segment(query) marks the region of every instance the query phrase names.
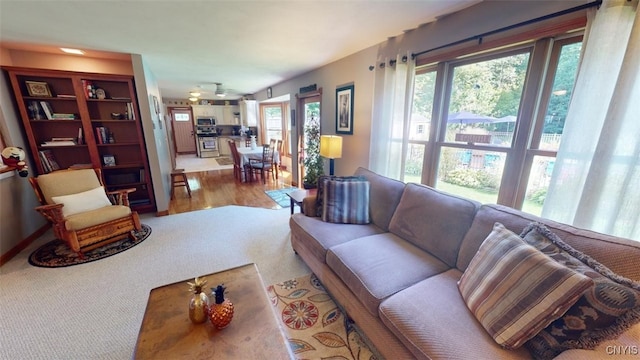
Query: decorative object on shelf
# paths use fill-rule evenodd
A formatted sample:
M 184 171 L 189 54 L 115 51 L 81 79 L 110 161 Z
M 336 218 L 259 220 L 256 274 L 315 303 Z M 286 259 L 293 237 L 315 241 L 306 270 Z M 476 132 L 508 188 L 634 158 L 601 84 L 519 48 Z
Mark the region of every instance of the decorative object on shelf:
M 353 134 L 353 111 L 354 105 L 353 101 L 354 91 L 354 85 L 350 85 L 342 87 L 336 89 L 336 133 L 341 134 Z
M 40 105 L 39 105 L 38 101 L 31 101 L 28 106 L 29 111 L 30 119 L 37 120 L 42 120 L 43 116 Z
M 333 135 L 322 135 L 320 142 L 320 155 L 330 160 L 330 175 L 334 175 L 334 159 L 341 158 L 342 154 L 342 137 Z
M 119 120 L 124 119 L 124 115 L 120 113 L 116 113 L 112 112 L 111 114 L 111 118 L 114 120 Z
M 2 150 L 1 155 L 3 163 L 8 166 L 15 168 L 18 173 L 20 177 L 28 177 L 28 167 L 25 161 L 26 155 L 23 149 L 18 147 L 7 147 Z
M 204 278 L 200 278 L 196 277 L 193 283 L 188 282 L 189 287 L 189 291 L 193 293 L 189 303 L 189 317 L 192 322 L 196 324 L 203 323 L 207 320 L 209 314 L 209 310 L 210 304 L 209 298 L 206 294 L 202 292 L 203 288 L 207 283 L 207 280 Z
M 304 157 L 302 161 L 304 168 L 303 188 L 308 189 L 317 187 L 318 177 L 324 174 L 324 165 L 319 153 L 320 149 L 320 123 L 318 115 L 311 115 L 308 120 L 305 121 L 304 130 Z
M 106 167 L 116 166 L 116 163 L 114 155 L 103 155 L 103 162 Z
M 97 88 L 95 91 L 95 92 L 97 99 L 106 99 L 106 95 L 105 90 L 101 88 Z
M 52 94 L 48 85 L 49 84 L 45 82 L 33 81 L 25 81 L 25 82 L 29 96 L 36 97 L 52 97 Z
M 215 298 L 214 304 L 211 304 L 209 311 L 209 317 L 212 324 L 218 329 L 222 329 L 229 325 L 232 320 L 234 313 L 234 308 L 233 303 L 224 297 L 224 291 L 227 289 L 221 284 L 215 288 L 211 288 L 212 294 Z
M 257 147 L 256 137 L 255 135 L 251 135 L 250 137 L 251 141 L 250 139 L 250 145 L 251 149 L 256 149 Z

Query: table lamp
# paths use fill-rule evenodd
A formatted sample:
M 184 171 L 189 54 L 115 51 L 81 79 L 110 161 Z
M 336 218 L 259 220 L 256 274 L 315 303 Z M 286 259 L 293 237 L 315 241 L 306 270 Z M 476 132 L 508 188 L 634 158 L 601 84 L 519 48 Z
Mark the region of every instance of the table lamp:
M 330 175 L 334 175 L 334 158 L 341 158 L 342 154 L 342 137 L 333 135 L 322 135 L 320 145 L 320 155 L 329 159 L 330 159 Z

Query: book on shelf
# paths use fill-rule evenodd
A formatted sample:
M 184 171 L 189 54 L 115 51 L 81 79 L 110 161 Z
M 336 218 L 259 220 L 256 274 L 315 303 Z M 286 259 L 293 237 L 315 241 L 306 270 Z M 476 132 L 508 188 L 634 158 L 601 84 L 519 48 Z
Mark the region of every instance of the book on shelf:
M 129 97 L 122 97 L 112 96 L 111 99 L 114 100 L 129 101 L 132 99 Z
M 52 120 L 53 118 L 53 110 L 49 102 L 45 101 L 40 101 L 40 104 L 47 118 L 47 119 Z
M 49 141 L 45 141 L 40 145 L 44 147 L 57 146 L 70 146 L 77 145 L 73 138 L 53 138 Z
M 82 128 L 83 127 L 79 127 L 78 130 L 77 144 L 79 145 L 83 145 L 84 143 L 84 138 Z
M 61 169 L 55 158 L 51 150 L 41 150 L 43 151 L 39 151 L 39 157 L 44 169 L 46 173 L 57 170 Z
M 113 143 L 116 141 L 114 141 L 112 133 L 110 132 L 108 128 L 101 126 L 95 128 L 96 134 L 96 140 L 98 144 L 106 144 Z
M 75 99 L 76 97 L 76 95 L 66 94 L 58 94 L 57 97 L 60 98 L 64 98 Z
M 53 113 L 51 119 L 63 120 L 66 119 L 76 119 L 75 114 L 61 113 Z

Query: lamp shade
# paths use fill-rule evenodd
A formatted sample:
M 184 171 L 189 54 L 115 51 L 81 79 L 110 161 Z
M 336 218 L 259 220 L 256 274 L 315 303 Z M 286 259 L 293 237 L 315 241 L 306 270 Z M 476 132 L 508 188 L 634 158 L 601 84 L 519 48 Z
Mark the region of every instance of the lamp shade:
M 320 155 L 330 159 L 341 158 L 342 154 L 342 137 L 333 135 L 322 135 L 320 145 Z

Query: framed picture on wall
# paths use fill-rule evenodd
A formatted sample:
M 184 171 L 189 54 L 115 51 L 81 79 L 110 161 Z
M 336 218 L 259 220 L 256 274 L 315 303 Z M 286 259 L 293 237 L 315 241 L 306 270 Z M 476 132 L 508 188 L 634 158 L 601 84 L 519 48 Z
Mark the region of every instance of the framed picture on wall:
M 353 108 L 354 104 L 353 100 L 354 92 L 354 85 L 349 85 L 347 86 L 336 88 L 336 134 L 353 134 L 353 117 L 354 113 Z

